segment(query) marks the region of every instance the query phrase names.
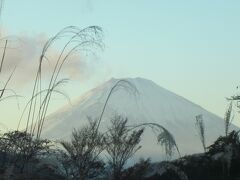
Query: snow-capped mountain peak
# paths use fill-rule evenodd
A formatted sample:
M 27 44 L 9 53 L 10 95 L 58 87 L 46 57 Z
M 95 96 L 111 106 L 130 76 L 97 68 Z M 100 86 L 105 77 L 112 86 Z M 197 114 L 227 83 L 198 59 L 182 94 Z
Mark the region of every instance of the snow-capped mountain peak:
M 113 92 L 107 106 L 101 126 L 102 131 L 109 125 L 109 119 L 116 113 L 129 118 L 129 124 L 137 124 L 145 122 L 152 122 L 160 124 L 170 131 L 174 136 L 181 152 L 184 154 L 202 152 L 202 148 L 195 124 L 197 115 L 202 114 L 206 130 L 206 144 L 209 145 L 220 135 L 224 134 L 224 124 L 223 119 L 182 97 L 159 86 L 152 81 L 141 78 L 128 78 L 123 80 L 129 82 L 138 90 L 136 94 L 131 93 L 125 88 L 120 88 Z M 53 139 L 69 139 L 72 129 L 80 127 L 87 122 L 87 117 L 98 118 L 100 115 L 104 104 L 111 89 L 119 80 L 113 78 L 108 81 L 91 90 L 74 101 L 73 105 L 68 105 L 62 108 L 58 111 L 48 116 L 43 129 L 43 136 Z M 163 153 L 162 148 L 157 145 L 155 137 L 148 129 L 142 140 L 143 149 L 138 153 L 141 155 L 148 153 L 153 157 Z

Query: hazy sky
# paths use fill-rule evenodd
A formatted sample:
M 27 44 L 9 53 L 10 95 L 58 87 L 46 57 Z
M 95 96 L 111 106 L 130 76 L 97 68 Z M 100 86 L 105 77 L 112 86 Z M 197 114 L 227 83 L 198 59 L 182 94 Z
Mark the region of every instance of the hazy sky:
M 239 84 L 240 70 L 240 26 L 239 22 L 240 16 L 240 1 L 234 0 L 230 1 L 224 0 L 205 0 L 197 1 L 187 0 L 183 1 L 139 0 L 59 0 L 5 0 L 1 21 L 1 25 L 5 34 L 10 35 L 14 35 L 26 38 L 32 42 L 40 42 L 34 39 L 42 39 L 53 36 L 57 32 L 65 26 L 72 25 L 83 27 L 90 25 L 98 25 L 102 27 L 104 31 L 104 39 L 106 47 L 103 52 L 98 53 L 98 58 L 87 71 L 89 71 L 80 86 L 76 86 L 82 81 L 76 80 L 70 83 L 69 88 L 66 88 L 66 93 L 72 94 L 72 97 L 76 97 L 86 90 L 112 77 L 122 78 L 123 77 L 141 77 L 153 80 L 158 84 L 198 104 L 222 117 L 226 107 L 226 102 L 225 98 L 236 92 L 236 88 Z

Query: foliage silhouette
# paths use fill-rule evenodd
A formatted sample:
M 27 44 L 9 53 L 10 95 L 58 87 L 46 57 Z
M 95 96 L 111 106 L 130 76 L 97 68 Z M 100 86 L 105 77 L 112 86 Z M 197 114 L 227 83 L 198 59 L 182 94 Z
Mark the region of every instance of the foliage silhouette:
M 106 150 L 108 155 L 108 162 L 112 170 L 112 175 L 115 180 L 120 180 L 122 175 L 123 168 L 124 166 L 131 157 L 142 147 L 137 144 L 139 144 L 141 139 L 141 135 L 143 134 L 144 130 L 143 128 L 139 130 L 131 130 L 131 129 L 127 127 L 127 123 L 128 119 L 123 117 L 119 115 L 115 115 L 111 120 L 111 125 L 107 133 L 105 134 L 105 138 L 104 138 L 106 146 Z
M 62 164 L 66 172 L 66 174 L 71 175 L 76 179 L 84 180 L 88 178 L 92 178 L 98 176 L 104 168 L 104 164 L 102 160 L 101 160 L 99 156 L 105 148 L 103 135 L 100 132 L 96 133 L 97 125 L 98 120 L 93 120 L 89 119 L 89 125 L 84 126 L 77 130 L 73 130 L 72 134 L 72 138 L 70 142 L 62 141 L 60 143 L 65 151 L 62 152 Z

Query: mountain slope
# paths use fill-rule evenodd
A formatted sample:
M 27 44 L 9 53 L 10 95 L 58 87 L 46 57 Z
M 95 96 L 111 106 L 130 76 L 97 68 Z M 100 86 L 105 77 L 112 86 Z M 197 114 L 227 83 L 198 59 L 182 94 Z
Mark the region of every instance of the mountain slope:
M 182 154 L 197 153 L 203 151 L 195 125 L 195 116 L 202 113 L 206 129 L 206 144 L 210 145 L 218 136 L 223 134 L 224 130 L 224 123 L 222 119 L 199 106 L 159 86 L 152 81 L 140 78 L 130 79 L 125 79 L 135 85 L 139 93 L 135 96 L 124 89 L 120 89 L 114 92 L 110 99 L 109 103 L 106 109 L 101 127 L 103 131 L 109 124 L 109 119 L 116 113 L 121 114 L 129 118 L 129 124 L 136 124 L 146 122 L 150 122 L 159 123 L 171 132 L 174 136 Z M 87 117 L 98 118 L 100 114 L 105 101 L 110 90 L 118 80 L 116 79 L 111 79 L 82 96 L 71 105 L 67 105 L 56 112 L 47 117 L 44 127 L 43 136 L 53 139 L 69 139 L 72 129 L 77 128 L 87 122 Z M 164 152 L 161 147 L 157 145 L 155 136 L 147 129 L 142 142 L 143 147 L 139 153 L 139 156 L 143 156 L 147 153 L 153 157 L 158 156 Z

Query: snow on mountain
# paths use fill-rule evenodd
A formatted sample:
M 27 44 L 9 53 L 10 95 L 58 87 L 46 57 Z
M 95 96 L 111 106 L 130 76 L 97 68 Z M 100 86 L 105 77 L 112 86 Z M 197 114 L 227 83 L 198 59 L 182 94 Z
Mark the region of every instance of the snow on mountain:
M 136 124 L 146 122 L 152 122 L 160 124 L 170 131 L 174 136 L 182 155 L 201 152 L 203 151 L 195 124 L 197 115 L 202 113 L 206 129 L 206 144 L 209 145 L 220 135 L 224 135 L 224 122 L 221 118 L 182 97 L 159 86 L 152 81 L 140 78 L 130 78 L 124 79 L 135 85 L 139 93 L 135 96 L 124 89 L 120 89 L 112 94 L 108 105 L 100 129 L 105 130 L 109 125 L 109 119 L 116 113 L 129 118 L 129 124 Z M 69 139 L 72 129 L 80 127 L 87 122 L 87 117 L 98 118 L 100 114 L 105 101 L 110 90 L 119 79 L 111 79 L 82 96 L 71 105 L 67 105 L 60 109 L 56 112 L 47 117 L 43 130 L 43 137 L 54 139 Z M 151 131 L 146 129 L 146 132 L 141 143 L 142 149 L 138 152 L 139 156 L 144 156 L 157 157 L 163 154 L 163 148 L 157 144 L 156 137 Z M 231 128 L 237 128 L 232 126 Z

